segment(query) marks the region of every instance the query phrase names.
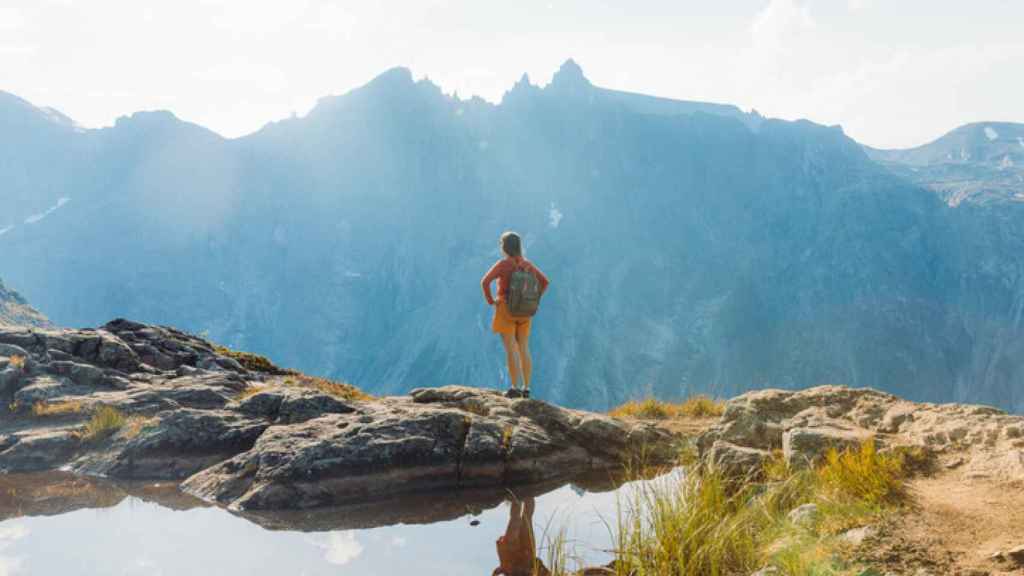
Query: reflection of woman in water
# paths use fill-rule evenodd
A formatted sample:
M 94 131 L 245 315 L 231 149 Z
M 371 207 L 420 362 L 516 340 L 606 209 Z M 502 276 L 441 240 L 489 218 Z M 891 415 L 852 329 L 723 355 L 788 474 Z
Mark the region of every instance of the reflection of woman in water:
M 504 535 L 498 538 L 496 545 L 500 565 L 493 571 L 492 576 L 504 575 L 509 576 L 550 576 L 550 572 L 536 556 L 536 545 L 533 529 L 533 515 L 535 507 L 534 498 L 530 497 L 521 502 L 513 497 L 511 504 L 510 519 Z

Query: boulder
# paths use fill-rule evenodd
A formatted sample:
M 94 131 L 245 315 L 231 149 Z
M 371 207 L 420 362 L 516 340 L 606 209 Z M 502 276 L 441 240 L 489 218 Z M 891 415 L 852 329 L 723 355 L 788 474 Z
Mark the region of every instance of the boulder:
M 706 461 L 710 459 L 713 447 L 720 441 L 739 447 L 764 451 L 781 447 L 790 465 L 801 466 L 818 461 L 830 448 L 845 449 L 873 438 L 882 446 L 920 447 L 937 456 L 935 465 L 961 470 L 964 475 L 1011 481 L 1024 479 L 1024 416 L 1010 415 L 992 407 L 955 404 L 924 404 L 911 402 L 872 389 L 856 389 L 837 386 L 822 386 L 803 390 L 761 390 L 748 392 L 730 400 L 721 419 L 697 439 L 699 454 Z
M 0 398 L 6 398 L 15 392 L 18 388 L 24 376 L 24 372 L 20 369 L 8 365 L 0 370 Z
M 714 443 L 707 455 L 707 462 L 712 469 L 723 474 L 727 477 L 756 477 L 762 474 L 764 465 L 771 455 L 768 451 L 755 448 L 740 446 L 720 440 Z
M 874 434 L 869 431 L 835 426 L 792 427 L 783 434 L 783 455 L 790 467 L 799 468 L 817 463 L 829 450 L 834 449 L 841 451 L 848 449 L 856 449 L 864 441 L 874 438 Z

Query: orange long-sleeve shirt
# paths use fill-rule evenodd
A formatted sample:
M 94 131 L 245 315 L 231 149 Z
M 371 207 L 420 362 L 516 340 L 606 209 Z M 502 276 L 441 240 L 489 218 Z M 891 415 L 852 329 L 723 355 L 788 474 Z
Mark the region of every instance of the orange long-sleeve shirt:
M 549 285 L 549 279 L 531 262 L 524 257 L 519 256 L 501 259 L 492 266 L 482 279 L 481 284 L 484 296 L 489 305 L 493 305 L 495 300 L 492 295 L 490 285 L 494 280 L 498 280 L 498 299 L 504 301 L 507 297 L 510 277 L 513 271 L 520 267 L 524 267 L 533 273 L 539 281 L 542 295 Z

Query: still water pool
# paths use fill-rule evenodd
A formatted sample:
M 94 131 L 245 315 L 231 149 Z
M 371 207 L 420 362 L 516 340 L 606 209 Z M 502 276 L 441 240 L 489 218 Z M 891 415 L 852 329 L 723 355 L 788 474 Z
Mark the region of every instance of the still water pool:
M 505 533 L 513 508 L 509 491 L 447 493 L 353 507 L 270 514 L 235 514 L 183 495 L 170 485 L 125 485 L 60 474 L 0 476 L 0 576 L 43 575 L 405 575 L 409 574 L 488 575 L 499 564 L 495 541 Z M 558 531 L 565 531 L 573 553 L 592 566 L 611 560 L 612 532 L 620 500 L 640 483 L 620 484 L 606 477 L 579 479 L 574 483 L 517 489 L 517 501 L 534 503 L 533 525 L 537 543 L 536 557 L 547 561 L 547 543 Z M 664 482 L 664 477 L 641 482 Z

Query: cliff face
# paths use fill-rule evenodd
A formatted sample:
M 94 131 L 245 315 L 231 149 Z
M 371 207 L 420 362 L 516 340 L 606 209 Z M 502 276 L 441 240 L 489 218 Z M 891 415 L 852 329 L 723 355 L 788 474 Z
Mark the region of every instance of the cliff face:
M 94 325 L 118 315 L 177 325 L 241 348 L 269 354 L 304 371 L 347 379 L 377 393 L 445 384 L 499 385 L 503 380 L 502 357 L 477 282 L 497 257 L 497 236 L 507 228 L 524 233 L 528 255 L 553 279 L 532 338 L 538 395 L 570 405 L 603 408 L 648 391 L 666 399 L 702 391 L 727 397 L 756 386 L 800 387 L 829 382 L 881 388 L 916 400 L 983 402 L 1024 411 L 1021 318 L 1024 294 L 1021 212 L 950 206 L 932 192 L 877 164 L 837 128 L 761 119 L 728 107 L 679 104 L 603 91 L 569 66 L 543 90 L 522 80 L 495 106 L 479 100 L 457 100 L 397 69 L 346 95 L 324 99 L 308 116 L 274 123 L 252 136 L 228 141 L 165 114 L 138 114 L 104 130 L 81 132 L 51 124 L 0 132 L 0 139 L 19 155 L 21 141 L 63 142 L 69 162 L 24 169 L 23 185 L 52 194 L 0 237 L 5 255 L 0 269 L 61 324 Z
M 6 287 L 0 279 L 0 326 L 20 326 L 51 327 L 48 319 L 29 305 L 27 301 L 17 292 Z

